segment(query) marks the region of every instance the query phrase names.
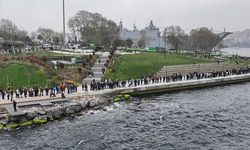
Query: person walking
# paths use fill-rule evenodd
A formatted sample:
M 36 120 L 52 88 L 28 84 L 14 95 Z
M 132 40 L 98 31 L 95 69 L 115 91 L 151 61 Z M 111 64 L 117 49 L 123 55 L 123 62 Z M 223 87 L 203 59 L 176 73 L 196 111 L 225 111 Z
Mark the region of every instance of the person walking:
M 14 91 L 11 89 L 10 92 L 11 102 L 13 99 Z
M 17 104 L 15 100 L 13 100 L 13 101 L 13 106 L 15 113 L 17 110 L 16 106 Z
M 5 98 L 5 91 L 3 89 L 1 92 L 2 100 L 6 99 Z

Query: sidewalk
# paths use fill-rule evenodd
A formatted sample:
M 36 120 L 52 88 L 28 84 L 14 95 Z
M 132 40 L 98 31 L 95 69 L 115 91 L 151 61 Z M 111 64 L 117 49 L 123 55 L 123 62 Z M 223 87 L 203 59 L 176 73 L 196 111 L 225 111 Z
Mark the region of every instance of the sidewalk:
M 145 88 L 151 88 L 149 87 L 156 88 L 160 88 L 163 86 L 169 85 L 170 86 L 182 84 L 187 83 L 191 84 L 197 82 L 197 81 L 202 82 L 216 81 L 220 79 L 227 80 L 227 79 L 230 80 L 230 79 L 235 80 L 239 79 L 243 77 L 248 78 L 250 78 L 250 74 L 244 74 L 240 75 L 234 75 L 223 77 L 211 78 L 196 80 L 185 80 L 173 82 L 165 82 L 157 83 L 146 85 L 142 85 L 134 87 L 128 87 L 126 84 L 126 87 L 122 88 L 123 87 L 112 89 L 108 89 L 97 91 L 92 91 L 88 90 L 86 93 L 86 91 L 82 91 L 82 87 L 78 87 L 78 91 L 77 93 L 65 94 L 66 99 L 68 99 L 80 96 L 90 96 L 107 94 L 116 93 L 124 93 L 124 91 L 127 92 L 133 93 L 133 91 L 142 91 L 147 89 Z M 61 96 L 59 95 L 55 95 L 58 97 L 51 97 L 47 96 L 39 97 L 32 97 L 16 99 L 17 98 L 13 99 L 17 102 L 17 104 L 23 103 L 21 104 L 26 103 L 35 102 L 40 103 L 45 101 L 50 102 L 57 101 L 61 99 L 62 100 Z M 7 100 L 0 100 L 0 106 L 3 105 L 8 105 L 13 103 L 9 100 Z

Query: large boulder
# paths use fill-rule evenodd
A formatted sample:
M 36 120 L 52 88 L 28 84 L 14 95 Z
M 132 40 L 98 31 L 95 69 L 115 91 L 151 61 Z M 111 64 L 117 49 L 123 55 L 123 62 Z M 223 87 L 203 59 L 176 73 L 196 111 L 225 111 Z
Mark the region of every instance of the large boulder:
M 80 112 L 82 109 L 82 108 L 81 104 L 77 103 L 70 103 L 65 106 L 66 110 L 65 108 L 65 114 L 68 115 Z
M 53 112 L 49 112 L 47 113 L 48 121 L 53 121 L 54 119 L 52 113 Z
M 77 111 L 77 113 L 81 111 L 82 109 L 81 105 L 77 105 L 75 106 L 74 107 L 76 113 Z
M 9 119 L 7 118 L 2 119 L 0 120 L 0 124 L 6 125 L 7 123 L 8 125 Z
M 23 117 L 21 116 L 9 116 L 8 120 L 10 121 L 8 122 L 12 122 L 19 123 L 19 121 L 20 117 Z
M 42 110 L 37 110 L 36 113 L 40 115 L 46 115 L 46 112 Z
M 27 116 L 21 116 L 17 119 L 19 119 L 19 123 L 21 123 L 29 121 L 26 117 Z
M 26 117 L 27 120 L 32 120 L 39 115 L 37 112 L 29 112 L 31 113 L 27 113 L 25 117 Z
M 107 102 L 103 99 L 99 99 L 98 102 L 99 105 L 105 104 Z
M 54 120 L 57 120 L 61 118 L 62 116 L 63 118 L 64 113 L 64 109 L 62 108 L 57 108 L 53 110 L 52 111 L 52 115 Z
M 82 108 L 82 109 L 86 109 L 87 107 L 86 103 L 84 102 L 80 103 L 80 104 Z
M 74 106 L 70 106 L 65 109 L 65 113 L 67 116 L 75 113 L 75 111 Z
M 97 106 L 97 101 L 95 100 L 91 100 L 86 103 L 87 108 L 95 108 L 93 107 Z

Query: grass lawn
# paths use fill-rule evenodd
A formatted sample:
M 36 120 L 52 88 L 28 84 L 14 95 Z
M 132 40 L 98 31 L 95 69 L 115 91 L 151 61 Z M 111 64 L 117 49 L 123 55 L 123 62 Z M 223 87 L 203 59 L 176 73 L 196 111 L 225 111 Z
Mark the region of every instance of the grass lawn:
M 27 54 L 33 54 L 38 57 L 42 58 L 43 57 L 55 57 L 66 56 L 64 54 L 60 54 L 54 53 L 50 51 L 46 50 L 40 50 L 38 51 L 37 51 L 29 53 Z
M 1 64 L 0 67 L 0 87 L 7 88 L 5 87 L 10 86 L 14 88 L 21 87 L 19 86 L 25 87 L 36 86 L 40 86 L 44 87 L 46 84 L 46 83 L 50 84 L 50 82 L 47 78 L 46 73 L 41 67 L 39 67 L 29 64 L 10 63 L 8 64 Z
M 164 54 L 158 53 L 141 53 L 143 54 L 125 55 L 119 56 L 115 63 L 115 65 L 110 69 L 106 75 L 106 78 L 123 80 L 131 78 L 134 79 L 139 78 L 144 75 L 153 75 L 157 73 L 164 65 L 173 65 L 188 64 L 192 64 L 195 62 L 196 64 L 201 63 L 209 63 L 213 62 L 212 60 L 202 59 L 197 59 L 191 56 L 192 55 L 182 54 L 167 54 L 167 58 L 165 60 L 164 58 Z

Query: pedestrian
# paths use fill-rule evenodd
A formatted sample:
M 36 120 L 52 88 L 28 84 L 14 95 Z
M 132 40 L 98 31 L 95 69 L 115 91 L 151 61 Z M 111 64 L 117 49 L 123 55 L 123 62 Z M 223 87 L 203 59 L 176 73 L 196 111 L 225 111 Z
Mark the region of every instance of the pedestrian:
M 11 101 L 13 100 L 14 91 L 12 90 L 10 91 Z
M 15 113 L 17 110 L 16 106 L 17 104 L 15 100 L 13 100 L 13 101 L 13 106 Z
M 64 100 L 65 96 L 65 95 L 62 91 L 61 96 Z
M 4 101 L 5 97 L 5 91 L 2 91 L 2 98 Z
M 24 97 L 26 98 L 28 94 L 27 88 L 25 87 L 23 91 L 24 93 Z
M 88 90 L 88 84 L 86 82 L 84 86 L 85 88 L 86 93 Z

